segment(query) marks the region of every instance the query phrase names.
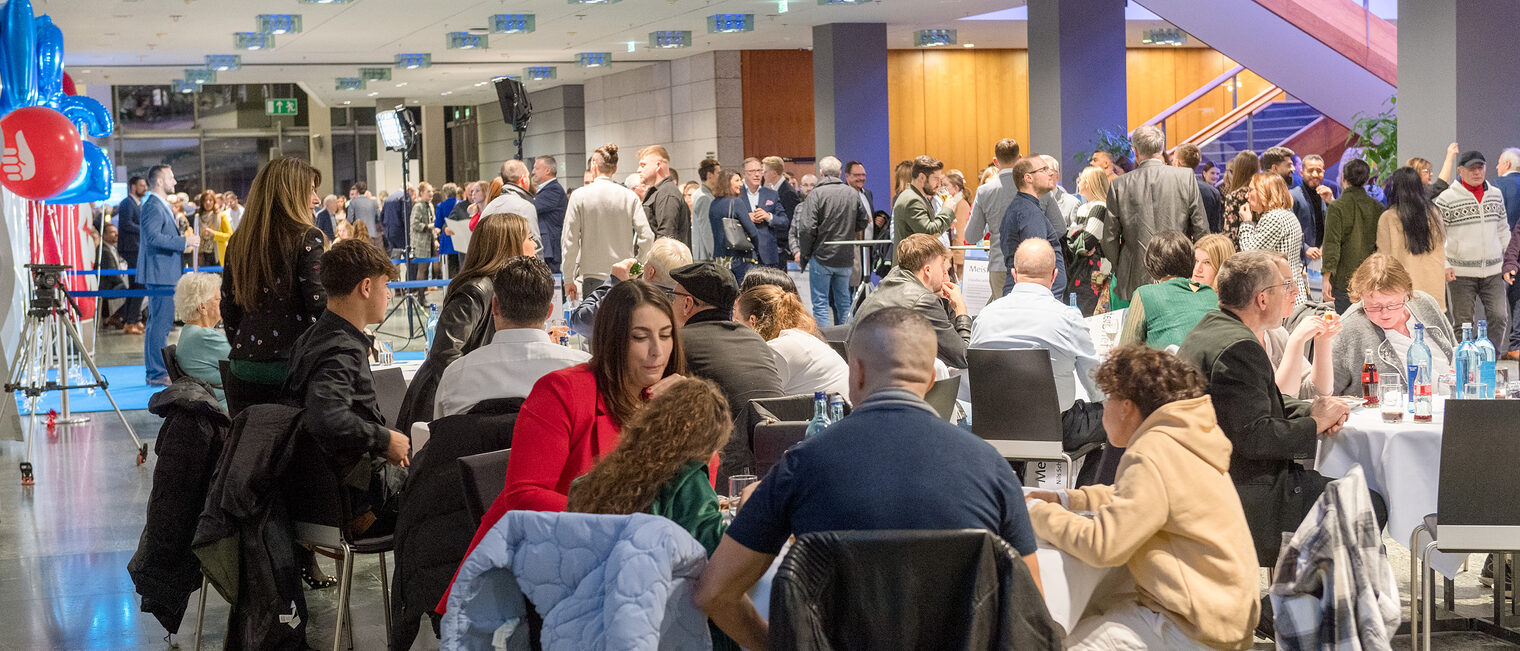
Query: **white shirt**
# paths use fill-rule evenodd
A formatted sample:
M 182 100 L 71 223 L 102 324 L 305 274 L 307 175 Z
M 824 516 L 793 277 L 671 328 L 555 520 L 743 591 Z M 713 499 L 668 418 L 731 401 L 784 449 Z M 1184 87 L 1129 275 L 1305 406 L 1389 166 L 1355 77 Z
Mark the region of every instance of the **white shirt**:
M 1076 380 L 1081 381 L 1091 402 L 1103 401 L 1104 395 L 1092 375 L 1101 361 L 1096 352 L 1087 324 L 1079 311 L 1054 298 L 1049 288 L 1030 282 L 1020 282 L 1015 285 L 1008 295 L 994 301 L 982 309 L 973 324 L 970 347 L 1008 349 L 1045 349 L 1049 352 L 1058 398 L 1058 408 L 1064 412 L 1072 406 L 1076 397 Z
M 552 343 L 544 330 L 528 328 L 497 330 L 489 344 L 468 353 L 448 366 L 440 379 L 435 396 L 434 419 L 467 412 L 479 402 L 499 398 L 526 397 L 540 378 L 549 373 L 583 363 L 591 359 L 588 353 Z
M 849 372 L 845 360 L 824 341 L 802 330 L 796 329 L 785 329 L 776 338 L 767 342 L 772 350 L 782 385 L 782 392 L 787 395 L 810 394 L 819 391 L 834 392 L 844 396 L 849 396 L 848 376 Z
M 244 206 L 240 205 L 233 209 L 228 209 L 227 211 L 233 228 L 235 229 L 240 225 L 241 219 L 243 216 L 245 211 Z

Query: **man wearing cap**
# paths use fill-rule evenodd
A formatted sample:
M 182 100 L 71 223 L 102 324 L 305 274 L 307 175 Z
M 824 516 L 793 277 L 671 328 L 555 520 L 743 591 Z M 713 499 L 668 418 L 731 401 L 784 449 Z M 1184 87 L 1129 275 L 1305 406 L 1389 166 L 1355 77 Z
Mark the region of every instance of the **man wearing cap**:
M 1487 337 L 1501 354 L 1508 349 L 1508 308 L 1505 283 L 1501 274 L 1504 255 L 1510 239 L 1505 203 L 1501 191 L 1485 181 L 1486 161 L 1481 152 L 1471 149 L 1458 157 L 1458 181 L 1436 196 L 1435 203 L 1441 213 L 1446 232 L 1447 282 L 1451 298 L 1450 309 L 1456 323 L 1473 323 L 1476 302 L 1482 301 L 1487 321 Z
M 731 310 L 739 294 L 739 286 L 729 269 L 711 262 L 701 262 L 678 267 L 668 275 L 677 284 L 671 292 L 674 311 L 678 322 L 686 370 L 689 374 L 716 382 L 727 398 L 734 421 L 734 432 L 720 455 L 718 486 L 726 486 L 726 477 L 753 470 L 753 458 L 750 448 L 745 415 L 749 400 L 782 396 L 781 383 L 771 351 L 765 340 L 752 329 L 732 320 Z

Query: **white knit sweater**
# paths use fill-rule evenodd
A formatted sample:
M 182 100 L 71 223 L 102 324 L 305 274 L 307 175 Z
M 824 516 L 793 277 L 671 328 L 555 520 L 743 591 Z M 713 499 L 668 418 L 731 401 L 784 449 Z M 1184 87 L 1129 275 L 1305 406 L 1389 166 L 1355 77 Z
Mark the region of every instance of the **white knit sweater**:
M 1481 204 L 1473 194 L 1459 182 L 1452 184 L 1434 200 L 1441 213 L 1446 232 L 1445 246 L 1448 265 L 1461 277 L 1487 277 L 1501 274 L 1503 258 L 1510 236 L 1503 196 L 1495 186 L 1486 183 Z

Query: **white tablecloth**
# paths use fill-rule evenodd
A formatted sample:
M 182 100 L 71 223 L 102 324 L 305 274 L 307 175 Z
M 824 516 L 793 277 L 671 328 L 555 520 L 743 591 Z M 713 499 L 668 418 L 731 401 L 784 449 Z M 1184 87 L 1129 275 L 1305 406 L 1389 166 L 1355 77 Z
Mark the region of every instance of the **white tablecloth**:
M 401 360 L 386 364 L 371 364 L 371 368 L 372 372 L 387 368 L 396 367 L 401 369 L 405 381 L 409 384 L 419 369 L 423 362 L 422 360 Z
M 1343 430 L 1331 437 L 1321 439 L 1315 465 L 1316 470 L 1327 477 L 1336 478 L 1343 476 L 1355 465 L 1362 466 L 1369 489 L 1383 495 L 1388 508 L 1387 534 L 1402 545 L 1407 545 L 1412 532 L 1428 514 L 1436 513 L 1444 409 L 1438 399 L 1433 423 L 1415 424 L 1407 412 L 1402 423 L 1384 423 L 1377 408 L 1359 408 L 1353 411 Z M 1454 578 L 1465 555 L 1438 554 L 1431 566 L 1449 578 Z

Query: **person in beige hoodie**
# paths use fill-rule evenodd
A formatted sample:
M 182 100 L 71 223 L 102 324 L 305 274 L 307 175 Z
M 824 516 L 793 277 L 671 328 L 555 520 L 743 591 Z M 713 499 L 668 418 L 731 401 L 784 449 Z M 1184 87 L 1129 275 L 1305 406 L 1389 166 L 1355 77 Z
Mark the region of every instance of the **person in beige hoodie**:
M 1103 421 L 1110 444 L 1126 448 L 1112 485 L 1093 485 L 1067 492 L 1065 509 L 1060 494 L 1036 491 L 1029 496 L 1029 514 L 1034 532 L 1041 539 L 1084 562 L 1101 567 L 1127 566 L 1137 585 L 1138 598 L 1114 604 L 1078 623 L 1067 638 L 1067 649 L 1151 648 L 1156 649 L 1250 649 L 1259 613 L 1259 579 L 1254 548 L 1241 504 L 1228 472 L 1232 445 L 1218 426 L 1200 371 L 1172 354 L 1133 344 L 1115 349 L 1095 373 L 1098 384 L 1107 394 Z

